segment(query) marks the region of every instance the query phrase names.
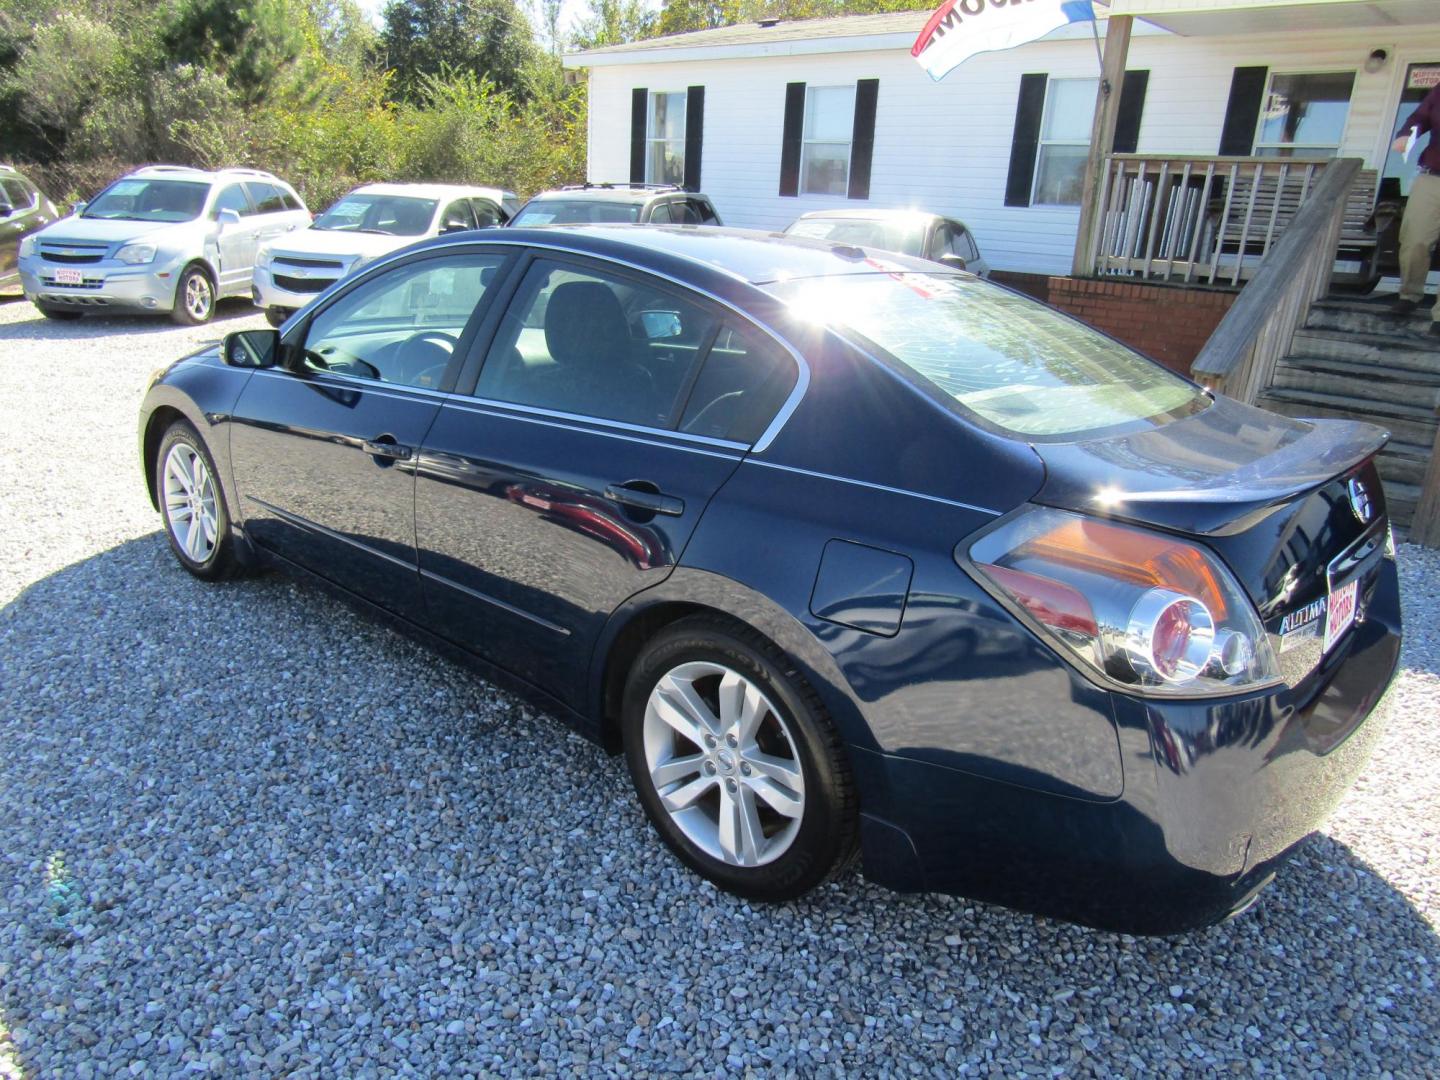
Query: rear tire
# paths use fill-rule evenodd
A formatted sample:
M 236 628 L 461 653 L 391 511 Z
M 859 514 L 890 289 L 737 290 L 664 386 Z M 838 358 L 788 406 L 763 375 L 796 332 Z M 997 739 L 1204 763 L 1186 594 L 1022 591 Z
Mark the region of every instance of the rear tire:
M 858 808 L 853 779 L 842 741 L 818 698 L 785 654 L 756 632 L 717 616 L 694 616 L 670 625 L 644 646 L 633 665 L 624 692 L 621 721 L 626 760 L 640 801 L 656 830 L 685 864 L 722 889 L 756 901 L 786 901 L 800 896 L 834 876 L 850 862 L 857 848 Z
M 45 318 L 57 321 L 74 321 L 83 317 L 82 311 L 37 302 L 36 307 Z
M 168 539 L 173 553 L 185 569 L 202 580 L 217 581 L 230 577 L 242 569 L 235 552 L 236 543 L 214 463 L 202 439 L 188 421 L 178 420 L 165 432 L 154 463 L 156 492 Z

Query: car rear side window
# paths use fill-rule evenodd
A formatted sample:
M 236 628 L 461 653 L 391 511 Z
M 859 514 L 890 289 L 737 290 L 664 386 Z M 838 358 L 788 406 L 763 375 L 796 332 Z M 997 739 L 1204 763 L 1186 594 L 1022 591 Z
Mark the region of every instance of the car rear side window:
M 757 440 L 793 389 L 798 378 L 795 362 L 777 346 L 751 330 L 743 330 L 727 324 L 720 330 L 691 391 L 678 429 L 684 433 L 748 443 Z
M 356 287 L 316 314 L 307 331 L 301 358 L 307 368 L 396 384 L 432 388 L 439 386 L 453 357 L 456 344 L 497 277 L 505 256 L 498 253 L 474 253 L 421 260 L 395 269 Z
M 256 205 L 256 212 L 261 214 L 283 212 L 286 208 L 284 197 L 281 191 L 276 185 L 259 182 L 252 182 L 248 184 L 252 198 Z
M 672 428 L 679 401 L 699 359 L 715 335 L 719 320 L 700 304 L 690 302 L 672 290 L 635 278 L 539 259 L 527 273 L 498 330 L 484 364 L 475 393 L 486 399 L 652 427 Z
M 767 287 L 798 315 L 859 337 L 860 344 L 911 369 L 979 419 L 1003 431 L 1023 436 L 1073 437 L 1203 407 L 1209 400 L 1199 388 L 1114 340 L 1039 303 L 974 278 L 902 272 L 898 265 L 894 271 L 794 280 Z
M 22 181 L 8 178 L 0 182 L 0 189 L 3 193 L 5 201 L 15 210 L 27 209 L 34 205 L 35 200 Z

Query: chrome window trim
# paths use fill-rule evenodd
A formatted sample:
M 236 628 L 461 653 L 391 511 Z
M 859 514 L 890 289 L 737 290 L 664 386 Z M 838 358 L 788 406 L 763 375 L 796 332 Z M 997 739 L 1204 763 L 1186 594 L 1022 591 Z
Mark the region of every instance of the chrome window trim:
M 479 415 L 495 416 L 629 441 L 669 449 L 682 450 L 733 461 L 741 460 L 748 448 L 746 444 L 726 442 L 705 437 L 680 435 L 667 429 L 650 428 L 613 421 L 602 421 L 584 415 L 563 413 L 455 394 L 448 397 L 447 405 Z M 680 439 L 679 444 L 652 437 L 642 439 L 641 435 L 658 435 Z M 699 442 L 718 448 L 713 450 L 683 444 L 687 441 Z M 735 453 L 718 453 L 719 449 L 731 450 Z M 598 425 L 603 429 L 597 430 L 586 425 Z
M 810 368 L 803 356 L 773 328 L 729 301 L 702 287 L 680 281 L 637 263 L 617 256 L 592 252 L 540 241 L 520 241 L 486 236 L 458 238 L 452 244 L 457 247 L 467 244 L 488 247 L 500 247 L 552 251 L 575 258 L 596 260 L 622 266 L 639 273 L 655 277 L 704 297 L 733 313 L 746 323 L 768 336 L 792 358 L 798 367 L 796 385 L 756 442 L 747 446 L 751 454 L 761 454 L 771 445 L 802 400 L 810 384 Z M 352 289 L 390 265 L 392 259 L 386 258 L 368 266 L 353 280 Z M 701 264 L 727 274 L 738 283 L 759 289 L 756 284 L 711 264 Z M 641 430 L 691 438 L 671 429 L 650 427 Z M 435 246 L 435 252 L 442 252 L 453 245 L 448 243 Z M 403 257 L 428 254 L 428 252 L 405 252 Z M 471 395 L 455 394 L 454 397 L 482 400 Z M 598 418 L 579 417 L 586 421 Z M 511 403 L 498 403 L 512 408 Z

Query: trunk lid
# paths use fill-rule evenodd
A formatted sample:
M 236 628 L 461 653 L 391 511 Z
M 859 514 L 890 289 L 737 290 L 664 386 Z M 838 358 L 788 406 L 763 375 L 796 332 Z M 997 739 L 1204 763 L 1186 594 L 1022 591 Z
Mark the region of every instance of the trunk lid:
M 1134 433 L 1078 442 L 1035 443 L 1048 477 L 1033 501 L 1195 536 L 1224 560 L 1256 605 L 1286 677 L 1292 685 L 1321 662 L 1339 640 L 1327 641 L 1329 624 L 1344 625 L 1341 610 L 1353 595 L 1357 621 L 1362 621 L 1386 546 L 1388 517 L 1374 455 L 1390 437 L 1383 429 L 1360 422 L 1328 420 L 1296 421 L 1221 397 L 1199 413 Z

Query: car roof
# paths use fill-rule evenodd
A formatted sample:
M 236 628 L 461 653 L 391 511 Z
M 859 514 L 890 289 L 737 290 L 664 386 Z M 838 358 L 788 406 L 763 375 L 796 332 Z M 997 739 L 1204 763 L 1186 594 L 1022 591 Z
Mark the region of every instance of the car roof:
M 590 201 L 639 202 L 662 196 L 690 196 L 709 199 L 701 193 L 687 191 L 680 187 L 662 186 L 635 186 L 598 184 L 568 187 L 540 192 L 533 196 L 531 201 L 541 201 L 553 199 L 578 199 Z
M 796 220 L 837 219 L 886 221 L 930 220 L 947 216 L 928 211 L 913 209 L 827 209 L 806 212 Z
M 909 272 L 944 275 L 947 271 L 933 262 L 875 248 L 868 249 L 788 236 L 782 233 L 713 226 L 665 226 L 618 224 L 591 224 L 532 227 L 509 227 L 496 234 L 489 233 L 442 237 L 417 246 L 430 247 L 467 242 L 498 242 L 562 248 L 577 253 L 620 259 L 645 270 L 679 275 L 697 281 L 714 272 L 755 286 L 786 280 L 847 274 Z
M 377 194 L 440 199 L 462 197 L 483 197 L 498 201 L 504 198 L 513 198 L 513 192 L 493 187 L 432 183 L 372 183 L 355 188 L 350 194 Z
M 143 167 L 126 174 L 124 178 L 165 179 L 212 183 L 223 180 L 251 180 L 289 185 L 284 181 L 270 173 L 258 169 L 242 168 L 231 168 L 209 171 L 186 166 L 168 165 L 154 165 Z

